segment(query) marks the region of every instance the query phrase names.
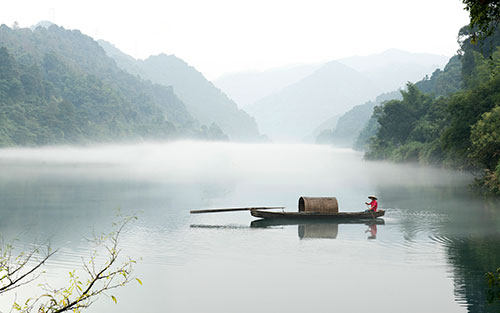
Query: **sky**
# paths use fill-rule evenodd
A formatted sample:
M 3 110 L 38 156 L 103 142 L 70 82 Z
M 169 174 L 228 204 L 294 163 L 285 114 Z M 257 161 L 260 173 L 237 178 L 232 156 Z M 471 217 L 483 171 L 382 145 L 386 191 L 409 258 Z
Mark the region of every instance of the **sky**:
M 104 39 L 131 56 L 142 59 L 161 53 L 174 54 L 189 63 L 211 80 L 224 74 L 249 70 L 262 70 L 295 64 L 318 63 L 356 55 L 368 55 L 394 48 L 412 52 L 423 52 L 451 56 L 459 49 L 456 39 L 459 28 L 468 23 L 468 15 L 461 0 L 363 0 L 353 1 L 321 0 L 254 0 L 250 1 L 228 0 L 167 0 L 163 1 L 143 0 L 139 1 L 89 0 L 18 0 L 4 2 L 0 11 L 0 24 L 11 26 L 16 20 L 21 27 L 28 27 L 42 20 L 49 20 L 67 29 L 77 29 L 95 39 Z

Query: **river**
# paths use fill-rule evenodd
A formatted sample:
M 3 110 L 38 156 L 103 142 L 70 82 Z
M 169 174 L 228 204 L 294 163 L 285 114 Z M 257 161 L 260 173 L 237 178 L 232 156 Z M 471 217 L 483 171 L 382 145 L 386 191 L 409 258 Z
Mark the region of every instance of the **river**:
M 499 304 L 487 304 L 484 273 L 500 267 L 500 204 L 495 200 L 472 194 L 467 187 L 473 178 L 470 174 L 422 166 L 363 161 L 362 154 L 348 149 L 302 144 L 249 144 L 186 142 L 9 149 L 0 149 L 0 232 L 5 243 L 15 239 L 16 246 L 27 247 L 34 243 L 48 243 L 58 251 L 44 267 L 45 273 L 38 280 L 54 285 L 63 284 L 72 269 L 81 270 L 81 259 L 93 251 L 85 237 L 108 230 L 118 208 L 128 214 L 137 214 L 139 218 L 123 235 L 120 242 L 123 254 L 139 260 L 134 273 L 144 284 L 133 283 L 112 293 L 118 300 L 117 304 L 103 296 L 86 312 L 302 312 L 477 312 L 499 312 Z M 342 211 L 362 210 L 368 194 L 377 194 L 381 208 L 387 210 L 383 225 L 350 224 L 257 225 L 248 212 L 190 215 L 190 209 L 247 206 L 283 206 L 296 211 L 299 196 L 337 196 Z M 35 282 L 16 291 L 18 301 L 40 292 Z M 0 311 L 7 312 L 14 297 L 10 294 L 0 299 Z

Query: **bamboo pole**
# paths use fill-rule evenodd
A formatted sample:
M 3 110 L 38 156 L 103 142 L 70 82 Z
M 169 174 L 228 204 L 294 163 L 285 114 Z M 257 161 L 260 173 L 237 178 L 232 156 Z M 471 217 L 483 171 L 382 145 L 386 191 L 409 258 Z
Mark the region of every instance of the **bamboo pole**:
M 242 211 L 249 211 L 253 209 L 263 210 L 274 209 L 282 209 L 285 207 L 252 207 L 248 208 L 230 208 L 212 209 L 208 209 L 192 210 L 191 209 L 190 214 L 211 213 L 225 212 Z

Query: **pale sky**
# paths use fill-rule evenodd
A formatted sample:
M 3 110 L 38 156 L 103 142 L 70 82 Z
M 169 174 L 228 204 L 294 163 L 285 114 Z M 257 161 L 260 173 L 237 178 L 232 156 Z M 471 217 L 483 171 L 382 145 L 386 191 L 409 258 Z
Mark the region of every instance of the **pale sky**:
M 395 48 L 411 52 L 424 52 L 452 56 L 457 50 L 456 36 L 460 27 L 468 23 L 468 15 L 461 0 L 360 0 L 356 1 L 318 0 L 297 1 L 293 0 L 253 0 L 249 1 L 227 0 L 169 0 L 163 1 L 51 0 L 31 1 L 3 1 L 0 13 L 0 24 L 11 26 L 15 20 L 23 27 L 28 27 L 42 20 L 49 20 L 68 29 L 77 29 L 94 38 L 107 40 L 126 53 L 140 59 L 160 53 L 174 54 L 198 69 L 209 79 L 213 79 L 225 73 L 247 70 L 260 70 L 293 64 L 322 62 L 357 55 L 366 55 L 381 52 L 390 48 Z

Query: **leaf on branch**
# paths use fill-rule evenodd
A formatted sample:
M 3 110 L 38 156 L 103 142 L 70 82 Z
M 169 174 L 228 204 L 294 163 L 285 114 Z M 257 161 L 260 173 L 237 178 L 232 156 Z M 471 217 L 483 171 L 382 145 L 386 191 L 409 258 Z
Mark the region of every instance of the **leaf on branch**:
M 116 303 L 115 304 L 117 303 L 117 298 L 116 300 L 115 296 L 111 295 L 112 300 Z

